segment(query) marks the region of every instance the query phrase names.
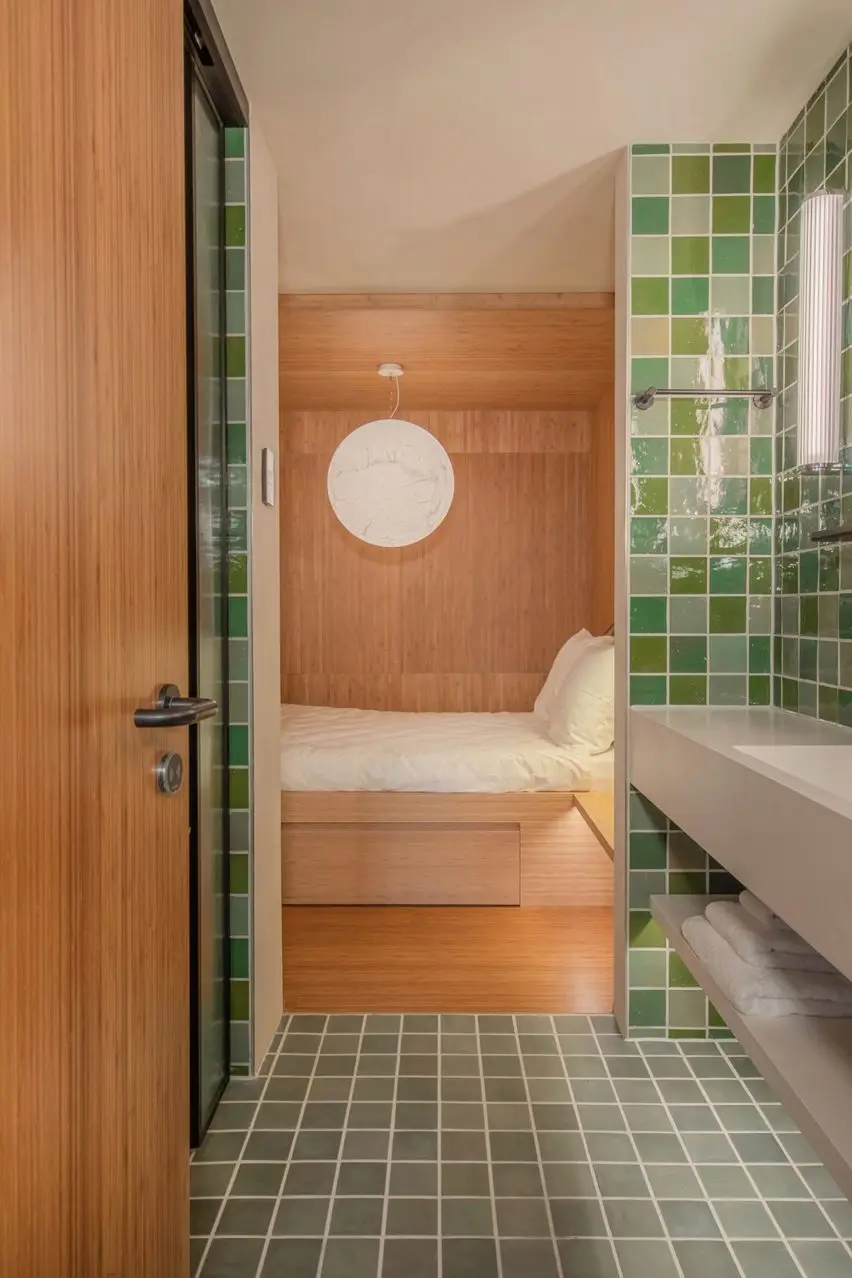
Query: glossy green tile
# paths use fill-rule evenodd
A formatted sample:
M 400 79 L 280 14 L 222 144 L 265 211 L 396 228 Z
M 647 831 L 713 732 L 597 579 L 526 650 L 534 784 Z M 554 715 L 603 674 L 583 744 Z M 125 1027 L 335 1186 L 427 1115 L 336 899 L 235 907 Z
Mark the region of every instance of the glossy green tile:
M 680 276 L 700 276 L 709 274 L 710 250 L 710 241 L 708 236 L 673 236 L 671 246 L 672 274 Z
M 774 313 L 775 301 L 775 279 L 770 276 L 755 276 L 752 280 L 752 313 L 756 315 L 769 315 Z
M 771 195 L 755 195 L 752 202 L 752 229 L 754 234 L 773 234 L 775 230 L 776 208 L 775 198 Z
M 666 955 L 664 951 L 648 950 L 634 950 L 629 952 L 628 958 L 629 970 L 629 989 L 641 989 L 659 988 L 665 991 L 666 985 Z
M 747 274 L 750 269 L 750 240 L 748 236 L 714 236 L 712 240 L 712 270 L 714 274 Z
M 752 477 L 749 482 L 749 512 L 753 515 L 770 516 L 773 512 L 772 489 L 772 478 Z
M 707 514 L 709 505 L 709 497 L 708 484 L 704 477 L 690 476 L 675 476 L 670 479 L 669 499 L 671 513 L 698 516 Z
M 707 235 L 710 229 L 712 203 L 709 195 L 679 195 L 672 198 L 670 221 L 672 235 Z
M 709 338 L 707 321 L 703 318 L 672 318 L 671 323 L 671 352 L 675 355 L 703 355 L 707 353 L 709 344 Z
M 718 234 L 749 234 L 751 227 L 751 201 L 748 195 L 713 195 L 713 209 L 712 230 Z
M 710 519 L 710 549 L 713 554 L 742 555 L 746 554 L 748 547 L 749 526 L 747 518 L 742 517 L 717 516 Z
M 707 401 L 688 397 L 673 399 L 671 406 L 671 433 L 675 435 L 696 436 L 702 434 L 707 428 L 709 412 Z
M 746 635 L 712 635 L 709 641 L 709 669 L 712 674 L 745 673 L 748 667 L 748 641 Z
M 668 955 L 668 985 L 673 988 L 697 988 L 697 983 L 686 965 L 677 953 L 670 951 Z
M 776 179 L 776 155 L 754 155 L 752 162 L 752 190 L 757 193 L 766 194 L 774 194 Z
M 668 455 L 667 440 L 660 438 L 634 438 L 632 444 L 633 473 L 637 475 L 666 475 L 668 471 Z
M 669 377 L 667 358 L 632 358 L 631 363 L 631 389 L 632 393 L 638 393 L 650 387 L 664 387 L 668 385 Z
M 667 651 L 666 638 L 662 635 L 641 635 L 631 635 L 630 644 L 629 667 L 632 674 L 651 674 L 665 672 Z
M 633 277 L 631 284 L 631 306 L 633 315 L 667 315 L 669 311 L 669 278 L 658 277 L 637 278 Z
M 647 948 L 666 949 L 666 942 L 664 934 L 659 926 L 647 911 L 630 911 L 629 918 L 629 944 L 631 948 Z
M 709 566 L 709 591 L 711 595 L 744 595 L 747 588 L 747 560 L 742 557 L 728 556 L 710 557 Z
M 660 477 L 650 477 L 634 476 L 630 481 L 631 497 L 631 510 L 636 515 L 664 515 L 668 508 L 668 479 Z
M 710 298 L 709 279 L 705 277 L 683 277 L 673 278 L 671 282 L 671 314 L 676 315 L 693 315 L 704 314 L 708 313 Z
M 712 513 L 719 515 L 744 515 L 748 513 L 749 497 L 749 480 L 745 478 L 732 477 L 726 478 L 714 479 L 711 490 L 710 501 Z
M 723 317 L 718 320 L 718 330 L 725 356 L 749 354 L 749 319 L 744 317 Z
M 767 636 L 751 636 L 748 641 L 748 651 L 749 671 L 753 674 L 771 674 L 771 638 Z
M 713 158 L 713 194 L 729 194 L 748 193 L 751 188 L 751 158 L 747 155 L 723 155 L 715 154 Z
M 708 585 L 708 560 L 703 557 L 681 556 L 672 556 L 670 562 L 670 590 L 673 595 L 694 595 L 707 593 Z
M 236 127 L 229 127 L 224 130 L 224 152 L 226 159 L 234 159 L 243 157 L 245 153 L 246 132 L 244 129 Z
M 696 597 L 675 595 L 669 600 L 670 622 L 670 632 L 675 635 L 706 634 L 708 626 L 707 615 L 708 600 L 706 596 Z
M 799 588 L 802 594 L 816 593 L 819 588 L 819 554 L 817 549 L 802 551 L 799 557 Z
M 664 597 L 634 597 L 630 598 L 630 628 L 631 634 L 665 634 L 667 625 L 667 610 L 668 600 Z
M 670 553 L 678 555 L 706 555 L 708 551 L 708 527 L 706 518 L 685 516 L 673 516 L 670 521 Z
M 772 475 L 772 441 L 767 438 L 751 438 L 750 443 L 750 471 L 752 475 Z
M 668 238 L 660 236 L 631 236 L 630 248 L 632 276 L 651 276 L 655 277 L 668 276 L 670 268 L 670 250 Z
M 669 199 L 664 196 L 635 196 L 632 201 L 632 234 L 637 235 L 666 235 L 669 230 Z
M 748 276 L 736 276 L 714 275 L 711 284 L 711 309 L 714 314 L 737 316 L 747 314 L 751 311 L 751 283 Z
M 661 156 L 635 157 L 631 167 L 631 185 L 634 195 L 661 195 L 668 196 L 671 188 L 671 168 L 669 158 Z
M 710 157 L 702 155 L 677 155 L 672 158 L 672 191 L 676 194 L 706 194 L 710 192 Z
M 666 675 L 631 675 L 629 685 L 630 705 L 666 705 Z
M 712 144 L 712 150 L 714 154 L 725 154 L 750 153 L 752 148 L 750 143 L 742 142 L 721 142 Z
M 819 549 L 819 592 L 835 592 L 839 590 L 840 583 L 839 578 L 839 547 L 835 545 L 822 545 Z
M 629 863 L 631 869 L 656 870 L 665 870 L 667 865 L 667 845 L 665 832 L 659 831 L 641 831 L 631 830 L 629 837 Z
M 799 633 L 804 636 L 817 636 L 819 632 L 818 596 L 813 595 L 799 597 Z M 841 631 L 841 637 L 846 637 Z
M 631 151 L 632 156 L 649 155 L 658 155 L 669 154 L 671 149 L 670 145 L 657 143 L 651 144 L 646 143 L 642 144 L 632 144 Z
M 249 753 L 248 726 L 230 724 L 228 731 L 228 760 L 230 766 L 249 766 Z
M 673 437 L 670 442 L 670 474 L 688 476 L 702 474 L 704 469 L 704 454 L 702 446 L 699 440 L 686 437 Z
M 842 593 L 839 599 L 839 621 L 838 632 L 841 639 L 848 639 L 852 638 L 852 593 Z
M 773 544 L 773 526 L 771 518 L 749 518 L 748 523 L 748 538 L 749 554 L 767 556 L 772 554 Z
M 711 634 L 724 633 L 745 633 L 747 613 L 745 597 L 718 595 L 711 597 L 709 603 L 709 626 Z
M 630 557 L 629 573 L 630 591 L 633 596 L 666 595 L 668 588 L 668 571 L 666 558 L 662 555 L 635 555 Z
M 245 638 L 248 634 L 248 602 L 246 597 L 229 597 L 228 602 L 228 635 L 232 638 Z
M 665 990 L 641 989 L 632 989 L 629 994 L 629 1022 L 631 1026 L 640 1029 L 647 1027 L 664 1027 L 666 1023 L 666 1013 L 667 1003 Z
M 707 681 L 706 676 L 697 674 L 687 675 L 676 675 L 672 674 L 669 681 L 670 692 L 669 699 L 671 705 L 703 705 L 707 703 Z
M 771 704 L 771 681 L 769 675 L 749 675 L 747 682 L 748 704 L 752 706 L 767 706 Z
M 246 205 L 231 205 L 225 207 L 224 213 L 225 229 L 225 244 L 229 247 L 244 247 L 246 243 Z
M 820 684 L 818 698 L 818 714 L 820 719 L 829 722 L 837 722 L 839 709 L 838 688 L 824 684 Z
M 748 579 L 748 590 L 751 595 L 768 595 L 772 593 L 772 558 L 768 557 L 753 558 L 749 560 Z
M 229 806 L 233 809 L 249 809 L 250 789 L 249 768 L 239 768 L 231 767 L 228 772 L 229 780 Z
M 748 390 L 751 386 L 751 372 L 749 360 L 743 357 L 727 357 L 724 362 L 723 370 L 725 387 L 734 390 Z
M 685 635 L 687 636 L 672 636 L 669 640 L 669 669 L 672 674 L 679 674 L 706 673 L 707 667 L 707 639 L 703 636 Z
M 669 318 L 662 316 L 634 317 L 631 323 L 631 352 L 633 356 L 669 356 Z
M 668 539 L 668 527 L 666 518 L 642 517 L 633 517 L 630 522 L 630 548 L 632 554 L 666 554 Z
M 226 437 L 227 457 L 228 463 L 233 465 L 246 464 L 246 428 L 244 424 L 238 424 L 228 423 Z

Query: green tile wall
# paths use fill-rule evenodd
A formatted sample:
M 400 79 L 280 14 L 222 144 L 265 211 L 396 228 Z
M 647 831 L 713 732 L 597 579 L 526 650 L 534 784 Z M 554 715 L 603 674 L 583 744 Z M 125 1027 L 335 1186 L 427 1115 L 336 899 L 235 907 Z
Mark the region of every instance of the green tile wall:
M 783 394 L 779 405 L 775 446 L 776 484 L 776 590 L 774 703 L 787 709 L 852 726 L 852 544 L 817 547 L 811 541 L 812 531 L 852 521 L 852 473 L 801 476 L 796 470 L 796 387 L 798 356 L 798 282 L 800 213 L 803 196 L 822 188 L 846 191 L 852 138 L 852 93 L 850 89 L 850 51 L 845 52 L 783 137 L 779 150 L 778 319 L 778 365 Z M 852 462 L 852 221 L 847 202 L 846 229 L 843 384 L 843 461 Z
M 249 526 L 250 440 L 246 370 L 247 350 L 247 130 L 235 128 L 225 129 L 225 157 L 226 325 L 228 509 L 229 775 L 230 847 L 230 933 L 231 1071 L 237 1076 L 251 1071 L 251 775 L 250 690 Z
M 772 699 L 773 551 L 773 409 L 757 410 L 746 396 L 713 403 L 702 398 L 660 399 L 644 413 L 631 404 L 629 480 L 629 698 L 632 705 L 769 705 Z M 776 147 L 730 143 L 714 145 L 634 145 L 630 160 L 630 387 L 632 394 L 652 385 L 700 389 L 709 385 L 742 390 L 775 385 Z M 723 891 L 735 885 L 713 861 L 635 791 L 630 796 L 628 867 L 628 1021 L 633 1034 L 680 1037 L 722 1036 L 728 1032 L 650 918 L 647 899 L 654 893 Z

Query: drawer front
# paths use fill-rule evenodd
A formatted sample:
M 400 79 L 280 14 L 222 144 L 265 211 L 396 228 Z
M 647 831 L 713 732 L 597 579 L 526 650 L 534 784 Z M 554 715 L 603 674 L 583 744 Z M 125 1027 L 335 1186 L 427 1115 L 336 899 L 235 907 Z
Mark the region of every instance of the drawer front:
M 282 826 L 282 904 L 289 905 L 493 905 L 516 906 L 520 904 L 520 827 L 506 824 L 427 825 L 378 823 L 374 824 L 291 824 Z

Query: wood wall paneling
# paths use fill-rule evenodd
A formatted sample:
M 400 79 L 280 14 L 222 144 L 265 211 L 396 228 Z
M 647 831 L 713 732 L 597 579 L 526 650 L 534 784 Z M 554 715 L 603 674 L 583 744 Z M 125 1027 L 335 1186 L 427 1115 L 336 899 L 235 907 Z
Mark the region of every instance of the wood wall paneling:
M 325 308 L 312 299 L 280 299 L 281 455 L 282 701 L 411 710 L 529 710 L 559 647 L 580 625 L 598 629 L 603 610 L 594 604 L 597 543 L 591 530 L 595 477 L 596 406 L 612 381 L 612 314 L 609 306 L 519 308 L 482 299 L 463 308 L 435 299 L 423 305 L 364 305 L 364 299 L 331 299 Z M 363 421 L 389 412 L 389 386 L 374 374 L 379 361 L 393 358 L 404 364 L 401 412 L 437 435 L 452 457 L 456 480 L 455 502 L 442 526 L 424 542 L 397 551 L 368 547 L 344 531 L 328 505 L 326 483 L 328 463 L 336 445 Z

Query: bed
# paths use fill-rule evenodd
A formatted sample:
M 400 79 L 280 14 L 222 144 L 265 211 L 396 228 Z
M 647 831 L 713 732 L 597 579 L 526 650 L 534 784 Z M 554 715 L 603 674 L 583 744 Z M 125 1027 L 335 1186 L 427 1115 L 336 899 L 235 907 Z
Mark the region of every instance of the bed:
M 575 806 L 572 792 L 612 788 L 612 750 L 596 755 L 552 744 L 535 714 L 430 714 L 287 705 L 281 708 L 282 854 L 282 902 L 289 905 L 343 904 L 593 906 L 612 904 L 612 865 Z

